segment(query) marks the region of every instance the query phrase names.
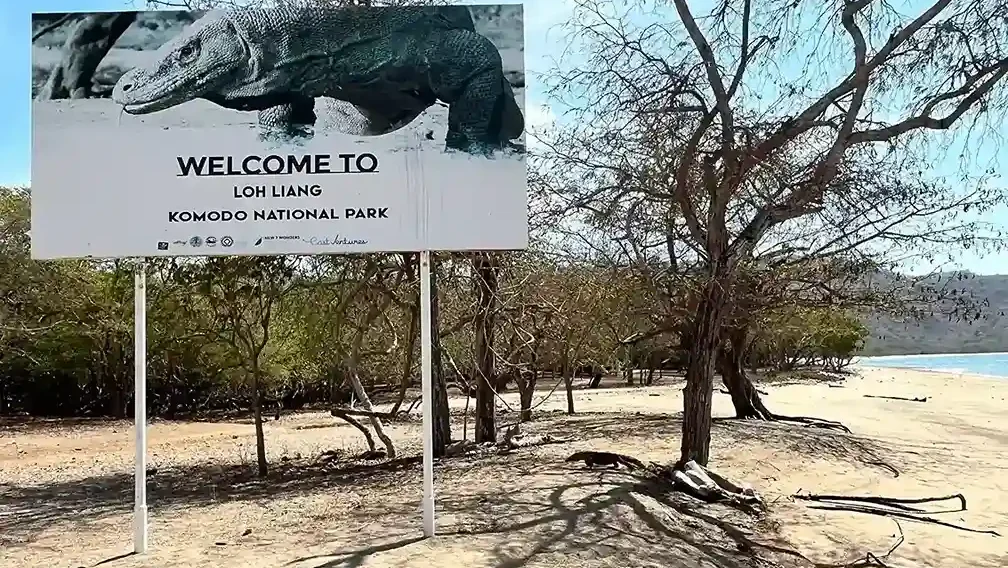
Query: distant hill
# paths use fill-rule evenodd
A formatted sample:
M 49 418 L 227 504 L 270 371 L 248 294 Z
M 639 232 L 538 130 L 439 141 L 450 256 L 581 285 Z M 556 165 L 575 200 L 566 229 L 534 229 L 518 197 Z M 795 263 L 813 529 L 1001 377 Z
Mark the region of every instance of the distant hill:
M 871 332 L 863 355 L 884 355 L 991 352 L 1008 352 L 1008 275 L 991 275 L 987 276 L 963 273 L 942 274 L 939 278 L 949 286 L 972 297 L 973 301 L 986 304 L 979 310 L 979 318 L 974 315 L 966 319 L 948 316 L 949 302 L 934 306 L 934 315 L 927 314 L 924 318 L 901 321 L 891 317 L 877 315 L 866 318 L 865 323 Z M 938 278 L 928 280 L 933 284 Z M 930 306 L 923 307 L 930 312 Z M 955 277 L 962 274 L 961 280 Z

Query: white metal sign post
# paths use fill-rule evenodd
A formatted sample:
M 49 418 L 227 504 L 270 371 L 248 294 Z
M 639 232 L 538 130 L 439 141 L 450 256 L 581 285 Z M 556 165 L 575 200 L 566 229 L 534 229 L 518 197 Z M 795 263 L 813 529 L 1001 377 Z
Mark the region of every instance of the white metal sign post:
M 423 528 L 425 537 L 433 537 L 435 533 L 433 462 L 433 406 L 432 383 L 432 347 L 431 280 L 430 251 L 421 251 L 420 256 L 420 303 L 421 337 L 421 371 L 423 447 L 423 496 L 422 500 L 423 516 Z
M 141 261 L 135 269 L 134 287 L 135 329 L 134 345 L 135 367 L 135 481 L 134 526 L 134 553 L 141 554 L 146 553 L 148 541 L 148 520 L 146 494 L 146 437 L 147 431 L 146 408 L 146 271 L 145 262 Z

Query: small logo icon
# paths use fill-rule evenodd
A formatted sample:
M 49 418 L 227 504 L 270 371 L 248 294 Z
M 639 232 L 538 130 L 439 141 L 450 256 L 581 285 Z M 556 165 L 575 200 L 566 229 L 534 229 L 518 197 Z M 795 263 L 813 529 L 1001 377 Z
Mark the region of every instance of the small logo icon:
M 224 247 L 231 247 L 234 243 L 234 239 L 230 236 L 226 236 L 221 238 L 221 245 Z
M 262 244 L 263 240 L 263 238 L 261 237 L 257 239 L 257 240 L 254 244 L 254 246 L 258 247 L 259 246 Z
M 194 236 L 190 238 L 189 242 L 192 247 L 198 247 L 202 246 L 203 242 L 200 236 Z
M 176 240 L 171 243 L 178 246 L 184 246 L 188 244 L 189 243 L 185 240 Z
M 211 236 L 207 236 L 205 240 L 207 246 L 210 247 L 214 247 L 217 243 L 217 241 L 216 237 Z
M 157 249 L 160 251 L 164 251 L 169 249 L 169 243 L 166 241 L 159 241 L 157 245 Z

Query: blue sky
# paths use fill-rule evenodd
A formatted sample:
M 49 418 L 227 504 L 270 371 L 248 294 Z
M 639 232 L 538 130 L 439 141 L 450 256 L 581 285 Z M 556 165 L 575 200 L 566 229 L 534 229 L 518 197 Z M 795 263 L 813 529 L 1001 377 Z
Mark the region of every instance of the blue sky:
M 144 4 L 140 1 L 118 0 L 0 0 L 0 52 L 8 54 L 6 65 L 0 67 L 0 108 L 6 109 L 4 123 L 0 131 L 0 185 L 30 185 L 30 12 L 51 12 L 130 9 Z M 525 0 L 526 44 L 526 66 L 529 71 L 529 122 L 534 123 L 548 117 L 549 111 L 535 85 L 535 72 L 547 71 L 549 65 L 548 58 L 559 51 L 559 35 L 553 27 L 567 19 L 569 13 L 564 0 Z M 982 274 L 1008 274 L 1008 251 L 981 256 L 964 250 L 951 267 L 964 268 Z M 1008 210 L 1002 209 L 985 216 L 987 220 L 1008 229 Z M 955 171 L 954 157 L 937 156 L 934 165 L 940 170 Z M 1008 164 L 1008 149 L 1000 149 L 995 153 L 999 163 Z M 1008 136 L 1008 124 L 1000 129 L 1001 136 Z M 476 0 L 468 3 L 494 3 L 486 0 Z

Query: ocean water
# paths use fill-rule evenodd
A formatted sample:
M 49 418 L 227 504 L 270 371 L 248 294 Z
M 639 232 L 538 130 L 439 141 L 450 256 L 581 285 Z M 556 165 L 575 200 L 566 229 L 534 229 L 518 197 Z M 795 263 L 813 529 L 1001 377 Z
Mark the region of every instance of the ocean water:
M 980 353 L 976 354 L 905 355 L 897 356 L 862 357 L 856 359 L 855 364 L 872 367 L 889 367 L 921 369 L 954 373 L 964 373 L 1003 377 L 1008 378 L 1008 353 Z

